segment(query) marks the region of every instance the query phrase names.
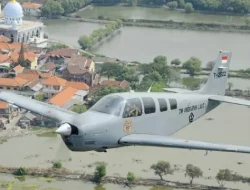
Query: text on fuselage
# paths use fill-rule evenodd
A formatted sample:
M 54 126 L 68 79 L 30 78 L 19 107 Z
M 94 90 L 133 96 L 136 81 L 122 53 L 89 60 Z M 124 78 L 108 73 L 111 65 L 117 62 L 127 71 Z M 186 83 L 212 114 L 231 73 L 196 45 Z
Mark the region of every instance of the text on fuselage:
M 190 106 L 184 108 L 180 108 L 179 110 L 179 114 L 185 113 L 197 110 L 204 109 L 205 107 L 205 103 L 201 103 L 201 104 Z
M 221 71 L 217 73 L 212 73 L 214 74 L 214 78 L 218 78 L 225 77 L 227 73 L 226 71 Z

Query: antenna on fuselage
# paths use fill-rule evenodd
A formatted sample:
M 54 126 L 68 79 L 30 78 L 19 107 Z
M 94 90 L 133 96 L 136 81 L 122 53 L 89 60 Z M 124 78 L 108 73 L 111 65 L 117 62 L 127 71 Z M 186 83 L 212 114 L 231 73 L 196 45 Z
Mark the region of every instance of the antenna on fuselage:
M 150 87 L 147 92 L 151 92 L 151 90 L 153 83 L 152 83 Z

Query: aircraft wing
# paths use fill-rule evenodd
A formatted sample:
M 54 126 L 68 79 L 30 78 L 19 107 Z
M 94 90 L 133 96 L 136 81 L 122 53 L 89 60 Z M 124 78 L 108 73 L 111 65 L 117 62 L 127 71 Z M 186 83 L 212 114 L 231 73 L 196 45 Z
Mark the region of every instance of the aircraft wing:
M 172 92 L 177 93 L 192 93 L 193 91 L 187 89 L 177 88 L 163 88 L 164 91 Z
M 154 146 L 170 148 L 194 149 L 201 150 L 219 151 L 228 152 L 249 153 L 250 153 L 250 147 L 242 146 L 219 144 L 211 143 L 199 141 L 186 140 L 174 138 L 172 137 L 168 137 L 156 135 L 140 134 L 132 134 L 122 137 L 119 141 L 119 143 L 123 145 L 133 145 L 150 146 Z
M 7 102 L 11 104 L 25 109 L 30 111 L 41 115 L 49 118 L 54 119 L 58 121 L 63 121 L 67 120 L 74 115 L 76 115 L 77 114 L 73 112 L 65 109 L 60 108 L 56 106 L 52 105 L 42 102 L 23 96 L 10 92 L 5 91 L 1 91 L 0 94 L 0 100 L 6 101 Z
M 250 106 L 250 101 L 248 100 L 247 100 L 236 98 L 231 97 L 227 96 L 216 95 L 209 97 L 209 100 L 212 100 L 221 102 L 234 104 L 241 105 Z

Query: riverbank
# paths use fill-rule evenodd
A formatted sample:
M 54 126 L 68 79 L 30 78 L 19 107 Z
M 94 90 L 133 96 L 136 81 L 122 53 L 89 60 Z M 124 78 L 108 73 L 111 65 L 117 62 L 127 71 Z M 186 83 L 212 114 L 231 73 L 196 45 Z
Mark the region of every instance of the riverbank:
M 50 180 L 54 178 L 58 180 L 80 180 L 86 182 L 93 182 L 94 175 L 86 174 L 82 174 L 78 172 L 74 172 L 66 169 L 64 168 L 57 169 L 53 168 L 44 169 L 38 168 L 24 168 L 26 175 L 34 177 L 44 177 L 50 179 Z M 140 186 L 156 186 L 173 188 L 178 189 L 183 189 L 204 190 L 208 190 L 221 189 L 220 187 L 203 185 L 195 184 L 191 185 L 187 183 L 183 183 L 163 180 L 151 179 L 145 179 L 139 178 L 134 181 L 131 185 Z M 124 185 L 127 181 L 127 179 L 122 177 L 104 176 L 102 182 L 103 184 L 110 183 Z M 17 171 L 21 169 L 20 168 L 8 167 L 0 166 L 0 173 L 5 174 L 12 174 Z M 232 188 L 227 188 L 227 189 L 232 190 L 237 190 Z
M 162 20 L 158 20 L 138 19 L 120 19 L 123 21 L 123 25 L 126 26 L 135 26 L 139 27 L 158 28 L 173 29 L 182 30 L 191 30 L 202 31 L 219 32 L 240 33 L 250 33 L 250 26 L 248 25 L 225 24 L 212 23 L 198 22 L 192 22 L 194 23 L 188 22 L 179 22 L 171 20 L 164 21 Z M 108 22 L 113 21 L 115 20 L 99 19 L 89 19 L 81 18 L 65 17 L 61 17 L 62 19 L 71 20 L 75 21 L 92 23 L 105 24 L 110 23 Z

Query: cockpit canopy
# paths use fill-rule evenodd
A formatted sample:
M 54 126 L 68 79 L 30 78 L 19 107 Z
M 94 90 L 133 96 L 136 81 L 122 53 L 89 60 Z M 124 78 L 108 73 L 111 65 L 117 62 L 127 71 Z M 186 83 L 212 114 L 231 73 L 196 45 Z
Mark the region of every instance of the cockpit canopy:
M 128 99 L 126 99 L 118 95 L 114 94 L 113 95 L 109 95 L 104 97 L 97 102 L 91 109 L 90 107 L 90 111 L 94 111 L 112 115 L 116 116 L 120 116 L 124 118 L 127 118 L 140 116 L 143 114 L 151 114 L 156 113 L 158 108 L 158 112 L 164 112 L 168 110 L 170 107 L 170 110 L 176 110 L 177 108 L 177 103 L 176 99 L 172 98 L 166 98 L 162 97 L 155 99 L 151 97 L 140 97 L 142 98 L 136 97 L 132 97 Z
M 133 117 L 142 115 L 142 106 L 141 102 L 139 98 L 135 98 L 129 99 L 127 100 L 118 95 L 110 95 L 102 98 L 92 107 L 91 106 L 90 111 L 94 111 L 104 113 L 113 115 L 118 116 L 122 115 L 123 118 Z
M 113 115 L 118 116 L 121 114 L 123 103 L 124 105 L 125 99 L 120 96 L 116 95 L 109 95 L 111 96 L 106 96 L 102 98 L 95 104 L 90 108 L 90 111 L 94 111 L 104 113 Z

